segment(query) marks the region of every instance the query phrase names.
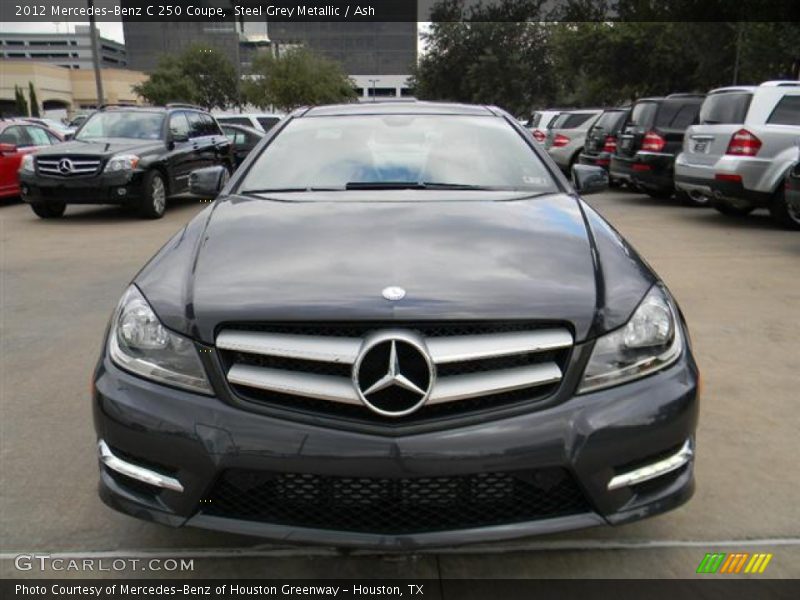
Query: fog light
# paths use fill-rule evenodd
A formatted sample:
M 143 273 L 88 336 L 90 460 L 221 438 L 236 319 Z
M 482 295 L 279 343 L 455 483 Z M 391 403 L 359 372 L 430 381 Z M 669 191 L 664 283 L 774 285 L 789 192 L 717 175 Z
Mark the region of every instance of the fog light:
M 693 448 L 690 440 L 686 440 L 682 447 L 674 454 L 665 458 L 639 468 L 617 475 L 611 479 L 607 487 L 609 491 L 645 482 L 667 474 L 676 470 L 682 467 L 691 461 L 693 456 Z
M 127 193 L 127 189 L 123 187 L 117 189 L 117 195 L 120 196 L 125 196 Z

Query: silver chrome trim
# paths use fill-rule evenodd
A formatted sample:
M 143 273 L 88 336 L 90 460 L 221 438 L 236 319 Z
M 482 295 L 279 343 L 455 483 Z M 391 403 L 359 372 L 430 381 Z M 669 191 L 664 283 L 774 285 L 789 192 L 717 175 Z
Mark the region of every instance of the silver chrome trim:
M 422 390 L 420 402 L 411 409 L 401 411 L 406 415 L 426 404 L 444 403 L 555 383 L 564 378 L 560 366 L 545 355 L 530 365 L 437 377 L 437 365 L 457 363 L 545 352 L 571 347 L 574 342 L 572 334 L 566 328 L 556 328 L 498 333 L 424 337 L 412 328 L 372 330 L 359 338 L 236 330 L 223 330 L 217 336 L 216 345 L 219 350 L 353 366 L 350 377 L 317 374 L 301 365 L 286 369 L 233 362 L 225 376 L 230 384 L 278 393 L 348 404 L 365 406 L 385 416 L 403 416 L 398 412 L 384 413 L 372 406 L 359 388 L 358 372 L 361 358 L 375 345 L 384 341 L 396 340 L 416 347 L 428 363 L 431 380 L 426 390 Z M 401 387 L 412 388 L 402 382 L 402 360 L 400 366 L 390 364 L 385 379 Z
M 430 395 L 429 404 L 448 402 L 504 392 L 556 382 L 560 380 L 562 376 L 561 370 L 555 363 L 550 362 L 523 367 L 439 378 Z
M 252 387 L 264 390 L 350 404 L 362 404 L 350 379 L 340 377 L 282 370 L 239 364 L 234 364 L 228 372 L 227 378 L 230 383 Z
M 692 460 L 694 452 L 692 447 L 691 440 L 686 440 L 681 448 L 675 454 L 645 466 L 617 475 L 610 480 L 607 487 L 609 491 L 645 482 L 659 477 L 676 470 L 687 464 Z
M 570 347 L 573 343 L 572 335 L 565 329 L 551 329 L 525 332 L 515 332 L 479 335 L 444 337 L 427 339 L 426 344 L 435 363 L 440 364 L 507 356 L 515 354 L 539 352 L 555 349 Z
M 178 479 L 157 472 L 134 464 L 117 457 L 102 439 L 98 441 L 98 452 L 99 458 L 103 465 L 114 471 L 131 478 L 153 486 L 177 492 L 183 492 L 184 488 Z
M 263 355 L 338 363 L 353 364 L 357 357 L 363 341 L 359 338 L 345 338 L 322 336 L 313 336 L 260 332 L 229 330 L 223 330 L 217 337 L 217 347 L 221 349 Z

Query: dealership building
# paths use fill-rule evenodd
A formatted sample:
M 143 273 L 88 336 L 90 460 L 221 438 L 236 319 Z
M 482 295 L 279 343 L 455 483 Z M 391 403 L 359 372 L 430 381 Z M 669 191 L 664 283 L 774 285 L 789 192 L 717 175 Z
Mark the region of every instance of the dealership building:
M 33 61 L 73 69 L 93 69 L 90 27 L 86 25 L 76 25 L 73 32 L 57 33 L 40 33 L 0 32 L 0 60 L 10 60 Z M 101 68 L 125 68 L 127 64 L 125 45 L 98 35 L 97 42 Z
M 178 53 L 198 41 L 216 48 L 228 57 L 244 74 L 248 71 L 254 57 L 260 52 L 279 54 L 289 48 L 304 46 L 340 63 L 347 74 L 352 77 L 362 98 L 404 96 L 410 93 L 407 83 L 411 69 L 417 59 L 417 24 L 413 22 L 272 22 L 262 19 L 241 18 L 235 21 L 219 22 L 140 22 L 123 20 L 128 66 L 132 69 L 148 72 L 156 68 L 161 56 Z

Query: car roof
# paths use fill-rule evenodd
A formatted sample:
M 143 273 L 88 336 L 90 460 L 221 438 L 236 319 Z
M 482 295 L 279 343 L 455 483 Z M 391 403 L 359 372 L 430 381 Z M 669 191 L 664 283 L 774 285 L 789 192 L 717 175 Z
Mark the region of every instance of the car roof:
M 257 118 L 261 117 L 282 118 L 281 115 L 273 113 L 237 113 L 235 114 L 217 114 L 213 116 L 218 119 L 233 118 L 246 117 L 244 118 L 252 117 Z
M 306 109 L 294 116 L 301 117 L 336 116 L 359 115 L 424 114 L 449 115 L 498 116 L 498 112 L 487 106 L 440 102 L 389 102 L 339 104 L 314 107 Z

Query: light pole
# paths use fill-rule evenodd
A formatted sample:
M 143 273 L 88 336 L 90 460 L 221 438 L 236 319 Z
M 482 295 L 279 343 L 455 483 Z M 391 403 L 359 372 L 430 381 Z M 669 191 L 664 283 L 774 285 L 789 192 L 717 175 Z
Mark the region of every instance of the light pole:
M 376 89 L 376 83 L 380 81 L 380 79 L 368 79 L 368 80 L 371 84 L 372 94 L 372 98 L 373 102 L 376 102 L 376 93 L 375 95 Z
M 89 19 L 90 27 L 91 47 L 96 86 L 97 100 L 97 104 L 98 108 L 104 104 L 104 94 L 101 71 L 100 70 L 100 60 L 97 41 L 97 31 L 93 9 L 94 7 L 93 0 L 87 0 L 87 4 L 89 9 Z

